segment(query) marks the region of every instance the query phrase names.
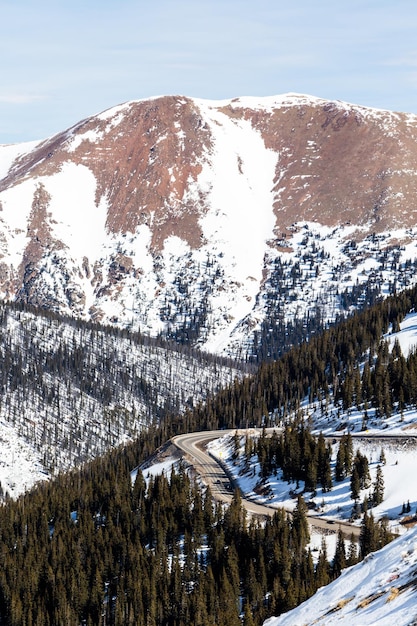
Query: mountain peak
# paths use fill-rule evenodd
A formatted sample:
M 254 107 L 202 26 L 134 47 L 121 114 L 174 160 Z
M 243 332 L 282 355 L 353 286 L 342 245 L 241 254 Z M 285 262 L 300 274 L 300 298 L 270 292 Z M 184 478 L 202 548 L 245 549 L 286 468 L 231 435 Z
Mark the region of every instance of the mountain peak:
M 0 262 L 0 295 L 5 298 L 19 299 L 64 312 L 171 336 L 212 350 L 236 354 L 246 352 L 266 321 L 267 309 L 278 261 L 284 267 L 295 263 L 301 241 L 295 236 L 308 224 L 320 232 L 335 233 L 341 251 L 351 239 L 356 245 L 379 233 L 385 246 L 410 244 L 416 220 L 417 117 L 290 93 L 271 97 L 244 97 L 215 101 L 172 95 L 127 102 L 88 118 L 46 140 L 21 146 L 0 146 L 1 257 Z M 293 291 L 275 314 L 286 320 L 288 305 L 301 297 Z M 301 311 L 316 306 L 316 300 L 302 304 Z

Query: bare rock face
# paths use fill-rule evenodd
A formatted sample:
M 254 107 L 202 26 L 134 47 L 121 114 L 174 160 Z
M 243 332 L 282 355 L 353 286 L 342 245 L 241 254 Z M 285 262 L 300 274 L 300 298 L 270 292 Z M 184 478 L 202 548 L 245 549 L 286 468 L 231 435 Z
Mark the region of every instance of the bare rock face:
M 417 118 L 411 115 L 371 109 L 294 94 L 268 98 L 246 98 L 214 102 L 174 96 L 129 102 L 92 117 L 45 141 L 21 146 L 0 146 L 4 175 L 0 182 L 0 297 L 25 301 L 71 314 L 130 327 L 199 345 L 214 352 L 242 355 L 250 351 L 254 336 L 277 317 L 288 320 L 319 305 L 324 318 L 335 316 L 340 289 L 369 280 L 369 267 L 386 267 L 377 257 L 372 242 L 378 237 L 378 250 L 396 247 L 395 266 L 414 260 L 414 231 L 417 226 Z M 394 277 L 381 274 L 381 288 Z M 273 299 L 280 301 L 280 309 L 271 305 Z M 336 270 L 342 263 L 346 272 Z

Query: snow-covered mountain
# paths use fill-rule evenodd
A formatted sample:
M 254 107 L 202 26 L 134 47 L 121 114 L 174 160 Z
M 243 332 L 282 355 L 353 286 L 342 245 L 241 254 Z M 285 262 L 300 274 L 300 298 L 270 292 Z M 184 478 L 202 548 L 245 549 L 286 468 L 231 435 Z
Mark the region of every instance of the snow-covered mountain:
M 417 226 L 417 117 L 294 94 L 274 97 L 208 101 L 174 96 L 129 102 L 110 109 L 42 142 L 0 147 L 0 297 L 20 300 L 69 314 L 162 335 L 218 353 L 237 355 L 274 353 L 274 342 L 282 342 L 287 322 L 306 324 L 334 319 L 339 312 L 413 282 Z

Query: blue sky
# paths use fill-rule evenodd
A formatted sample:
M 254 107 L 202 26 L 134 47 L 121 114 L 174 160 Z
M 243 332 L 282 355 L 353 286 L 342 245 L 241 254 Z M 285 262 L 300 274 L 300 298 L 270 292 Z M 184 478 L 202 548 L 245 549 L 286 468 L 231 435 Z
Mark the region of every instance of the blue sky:
M 414 0 L 363 0 L 344 2 L 324 0 L 132 0 L 0 0 L 0 144 L 45 138 L 89 116 L 127 100 L 167 94 L 179 94 L 211 99 L 220 99 L 246 95 L 263 96 L 295 92 L 387 109 L 417 113 L 417 6 Z

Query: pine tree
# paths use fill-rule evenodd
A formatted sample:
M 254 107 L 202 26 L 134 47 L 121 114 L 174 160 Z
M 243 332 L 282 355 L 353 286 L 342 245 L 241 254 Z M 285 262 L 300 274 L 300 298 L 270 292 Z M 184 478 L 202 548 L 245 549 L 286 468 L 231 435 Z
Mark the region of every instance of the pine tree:
M 244 613 L 243 626 L 255 626 L 255 622 L 254 621 L 250 604 L 248 600 L 246 600 L 244 609 Z
M 322 487 L 323 491 L 327 491 L 331 490 L 332 486 L 331 471 L 330 465 L 331 455 L 331 446 L 326 446 L 324 437 L 322 433 L 320 433 L 317 442 L 317 474 L 318 480 Z
M 376 478 L 373 486 L 372 499 L 372 503 L 375 507 L 382 503 L 384 495 L 384 480 L 382 470 L 379 464 L 376 471 Z
M 352 468 L 353 454 L 353 445 L 352 436 L 350 432 L 349 431 L 345 437 L 345 469 L 346 475 L 350 472 Z
M 237 430 L 236 430 L 233 436 L 233 448 L 232 457 L 233 461 L 235 461 L 239 458 L 240 448 L 240 437 Z
M 321 547 L 316 568 L 316 582 L 317 588 L 327 585 L 330 581 L 330 567 L 328 562 L 327 551 L 327 547 L 326 542 L 324 536 L 322 539 Z
M 234 543 L 232 542 L 228 547 L 226 557 L 225 568 L 227 576 L 229 583 L 233 590 L 234 595 L 237 597 L 239 596 L 240 584 L 240 580 L 239 563 L 237 551 Z
M 343 480 L 346 476 L 345 467 L 345 447 L 342 443 L 342 441 L 340 441 L 338 450 L 336 458 L 335 473 L 335 479 L 339 482 Z
M 371 479 L 369 469 L 369 463 L 367 457 L 358 450 L 357 451 L 354 459 L 352 475 L 356 468 L 359 480 L 361 489 L 365 489 L 369 488 L 371 483 Z
M 244 574 L 244 591 L 247 597 L 247 601 L 251 604 L 257 600 L 258 594 L 258 586 L 254 562 L 251 558 Z
M 336 463 L 335 476 L 337 481 L 341 481 L 350 473 L 352 468 L 353 450 L 352 437 L 350 433 L 346 434 L 348 435 L 343 435 L 341 438 L 336 459 Z
M 354 535 L 352 534 L 350 538 L 350 541 L 346 565 L 350 567 L 351 566 L 356 564 L 358 560 L 358 555 L 357 544 Z
M 370 365 L 368 361 L 365 361 L 362 377 L 362 400 L 370 402 L 373 396 L 373 389 L 371 373 Z
M 243 506 L 240 490 L 237 488 L 234 492 L 231 503 L 225 513 L 224 518 L 224 526 L 226 542 L 229 543 L 233 540 L 237 542 L 242 532 L 246 531 L 246 511 Z
M 346 568 L 346 552 L 345 543 L 342 531 L 339 528 L 338 535 L 333 562 L 332 571 L 334 578 L 340 575 L 342 569 Z
M 305 484 L 305 492 L 315 492 L 317 485 L 317 464 L 314 459 L 315 458 L 310 457 L 306 463 Z
M 219 596 L 219 610 L 217 623 L 222 624 L 226 624 L 232 626 L 241 626 L 238 608 L 238 598 L 235 594 L 224 570 L 220 579 L 220 586 L 221 592 Z
M 355 465 L 352 472 L 350 485 L 351 489 L 351 498 L 355 501 L 359 499 L 360 495 L 360 479 L 358 470 L 356 466 L 357 465 Z
M 322 480 L 322 486 L 324 492 L 329 491 L 331 490 L 333 486 L 331 468 L 331 458 L 330 445 L 327 457 L 325 461 L 325 466 L 323 475 Z
M 378 535 L 379 533 L 378 542 L 378 549 L 381 548 L 393 540 L 394 536 L 389 529 L 389 523 L 388 518 L 384 517 L 379 520 L 378 527 Z
M 294 580 L 291 578 L 288 584 L 285 595 L 284 607 L 284 611 L 288 611 L 297 606 L 298 600 L 298 591 L 295 584 Z
M 373 515 L 366 512 L 365 511 L 361 527 L 360 540 L 359 538 L 360 551 L 363 559 L 367 554 L 376 550 L 378 546 L 378 535 Z
M 310 539 L 309 529 L 307 515 L 307 507 L 300 493 L 297 498 L 297 504 L 293 512 L 292 533 L 295 539 L 295 544 L 297 547 L 298 556 L 301 556 Z
M 247 434 L 246 435 L 245 439 L 244 458 L 244 463 L 245 471 L 249 471 L 250 465 L 251 458 L 253 454 L 253 441 L 252 437 Z

